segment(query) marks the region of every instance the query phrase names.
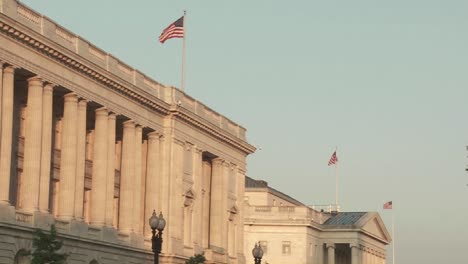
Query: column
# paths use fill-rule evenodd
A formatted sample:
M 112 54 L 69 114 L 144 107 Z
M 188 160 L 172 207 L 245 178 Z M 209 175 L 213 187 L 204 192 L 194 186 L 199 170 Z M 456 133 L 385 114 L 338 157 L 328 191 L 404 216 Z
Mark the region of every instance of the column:
M 357 244 L 350 244 L 351 252 L 351 264 L 359 264 L 359 245 Z
M 210 225 L 210 244 L 216 247 L 222 248 L 227 250 L 227 233 L 228 217 L 227 198 L 227 193 L 228 193 L 226 181 L 227 174 L 225 171 L 225 164 L 224 160 L 220 159 L 216 159 L 212 161 L 212 179 L 211 192 Z
M 12 140 L 14 94 L 14 67 L 10 66 L 6 66 L 3 70 L 3 78 L 2 83 L 1 124 L 0 151 L 0 204 L 5 204 L 9 205 L 10 183 Z
M 53 84 L 48 84 L 43 87 L 42 104 L 42 141 L 41 164 L 40 179 L 39 202 L 39 210 L 44 213 L 49 212 L 49 193 L 51 174 L 51 160 L 53 152 L 52 149 L 52 119 L 53 97 Z
M 328 264 L 335 264 L 335 244 L 333 243 L 327 243 L 326 248 L 327 246 L 328 260 Z
M 29 212 L 37 211 L 39 207 L 39 190 L 41 167 L 41 159 L 42 127 L 42 107 L 43 81 L 38 77 L 35 77 L 28 79 L 28 92 L 26 116 L 24 150 L 23 172 L 19 191 L 21 199 L 20 203 L 23 210 Z
M 141 201 L 141 192 L 143 191 L 141 187 L 142 173 L 142 127 L 138 125 L 135 130 L 135 148 L 134 152 L 135 160 L 134 183 L 134 189 L 133 193 L 134 197 L 133 199 L 134 203 L 133 214 L 133 231 L 138 234 L 142 234 L 142 224 L 140 220 L 141 212 L 142 208 Z
M 107 177 L 107 166 L 108 140 L 107 136 L 108 128 L 108 110 L 104 108 L 100 108 L 95 110 L 95 135 L 93 151 L 92 183 L 91 190 L 90 224 L 98 226 L 103 226 L 105 223 L 106 201 L 106 195 L 107 191 L 106 187 Z
M 135 171 L 135 123 L 130 120 L 123 123 L 122 157 L 121 168 L 120 191 L 120 200 L 119 223 L 119 230 L 123 232 L 130 233 L 132 230 L 133 198 L 134 194 L 133 187 L 135 184 L 133 179 Z
M 160 134 L 157 132 L 149 132 L 148 137 L 147 164 L 147 172 L 146 183 L 145 220 L 150 218 L 152 214 L 153 210 L 161 211 L 160 202 L 161 197 L 160 194 L 160 186 L 161 180 L 160 169 L 161 165 L 160 156 Z M 148 225 L 145 225 L 145 237 L 150 238 L 151 236 L 151 230 Z
M 115 140 L 116 136 L 116 116 L 114 113 L 110 113 L 108 117 L 108 131 L 107 136 L 108 142 L 107 148 L 108 146 L 107 153 L 107 172 L 106 195 L 106 202 L 105 225 L 111 227 L 113 226 L 114 210 L 114 198 L 115 176 L 115 162 L 116 144 Z
M 324 262 L 324 250 L 323 243 L 318 243 L 316 246 L 316 262 L 315 260 L 314 264 L 323 264 Z
M 87 121 L 86 123 L 87 111 L 87 101 L 84 99 L 80 99 L 78 103 L 77 134 L 77 146 L 76 155 L 77 159 L 76 164 L 75 194 L 75 198 L 74 213 L 75 219 L 81 221 L 83 220 L 84 196 L 85 169 L 86 163 L 86 141 L 87 133 L 86 129 Z
M 202 161 L 202 190 L 201 194 L 202 198 L 202 227 L 201 225 L 202 233 L 202 248 L 208 248 L 210 243 L 209 244 L 210 228 L 210 208 L 211 192 L 210 185 L 211 187 L 212 164 L 208 161 Z
M 77 119 L 78 99 L 75 93 L 69 93 L 64 96 L 64 112 L 62 122 L 61 156 L 60 163 L 60 177 L 58 201 L 58 218 L 65 220 L 69 220 L 73 219 L 75 199 L 75 185 L 76 169 L 77 153 L 76 149 L 77 141 Z

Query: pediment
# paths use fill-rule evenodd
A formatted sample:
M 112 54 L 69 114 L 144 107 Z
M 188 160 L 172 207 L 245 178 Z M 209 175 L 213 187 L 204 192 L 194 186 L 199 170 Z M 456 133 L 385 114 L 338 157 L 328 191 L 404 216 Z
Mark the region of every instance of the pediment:
M 371 235 L 376 237 L 389 243 L 392 239 L 382 220 L 378 214 L 376 213 L 372 213 L 367 217 L 366 217 L 360 221 L 359 226 L 360 224 L 362 230 Z

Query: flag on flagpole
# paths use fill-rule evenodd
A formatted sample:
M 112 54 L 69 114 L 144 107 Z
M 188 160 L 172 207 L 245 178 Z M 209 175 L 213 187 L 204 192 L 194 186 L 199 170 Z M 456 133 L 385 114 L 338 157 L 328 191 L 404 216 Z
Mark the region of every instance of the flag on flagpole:
M 183 16 L 171 24 L 165 29 L 163 31 L 159 37 L 159 42 L 163 43 L 167 40 L 173 38 L 183 38 L 184 36 L 184 16 Z
M 386 202 L 383 206 L 383 209 L 392 209 L 392 201 L 390 201 Z
M 330 166 L 337 163 L 338 161 L 337 155 L 336 154 L 336 150 L 332 155 L 328 163 L 328 166 Z

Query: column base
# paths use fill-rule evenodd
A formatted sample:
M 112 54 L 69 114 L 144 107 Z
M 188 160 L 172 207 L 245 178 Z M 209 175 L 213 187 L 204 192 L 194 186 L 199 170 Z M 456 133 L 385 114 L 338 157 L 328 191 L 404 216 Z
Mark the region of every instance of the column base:
M 130 245 L 134 247 L 141 248 L 145 247 L 144 246 L 144 236 L 142 234 L 132 233 L 130 235 Z
M 9 223 L 13 223 L 16 221 L 15 214 L 15 207 L 7 203 L 0 203 L 0 222 Z
M 54 220 L 52 216 L 47 212 L 45 212 L 37 211 L 33 213 L 33 223 L 34 227 L 45 230 L 50 230 L 50 227 L 53 223 L 54 225 Z
M 88 235 L 88 224 L 86 223 L 81 219 L 75 219 L 70 221 L 70 234 L 73 235 L 81 237 L 87 237 Z

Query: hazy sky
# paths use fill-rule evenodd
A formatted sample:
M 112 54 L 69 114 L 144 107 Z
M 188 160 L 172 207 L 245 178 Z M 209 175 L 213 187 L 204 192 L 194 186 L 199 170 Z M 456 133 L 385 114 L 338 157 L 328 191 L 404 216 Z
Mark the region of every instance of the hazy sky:
M 248 175 L 254 178 L 267 180 L 272 186 L 307 204 L 328 204 L 334 202 L 334 172 L 326 163 L 338 145 L 341 205 L 345 211 L 379 211 L 391 231 L 391 212 L 381 210 L 384 201 L 393 200 L 396 223 L 396 264 L 416 264 L 466 263 L 468 244 L 468 174 L 463 171 L 467 162 L 465 146 L 468 140 L 468 0 L 353 0 L 303 0 L 289 1 L 243 0 L 155 1 L 92 0 L 70 1 L 60 0 L 38 1 L 27 0 L 23 2 L 112 54 L 164 84 L 179 86 L 182 40 L 170 39 L 163 46 L 156 40 L 163 29 L 182 15 L 183 8 L 187 10 L 187 93 L 247 128 L 249 142 L 262 148 L 248 158 Z

